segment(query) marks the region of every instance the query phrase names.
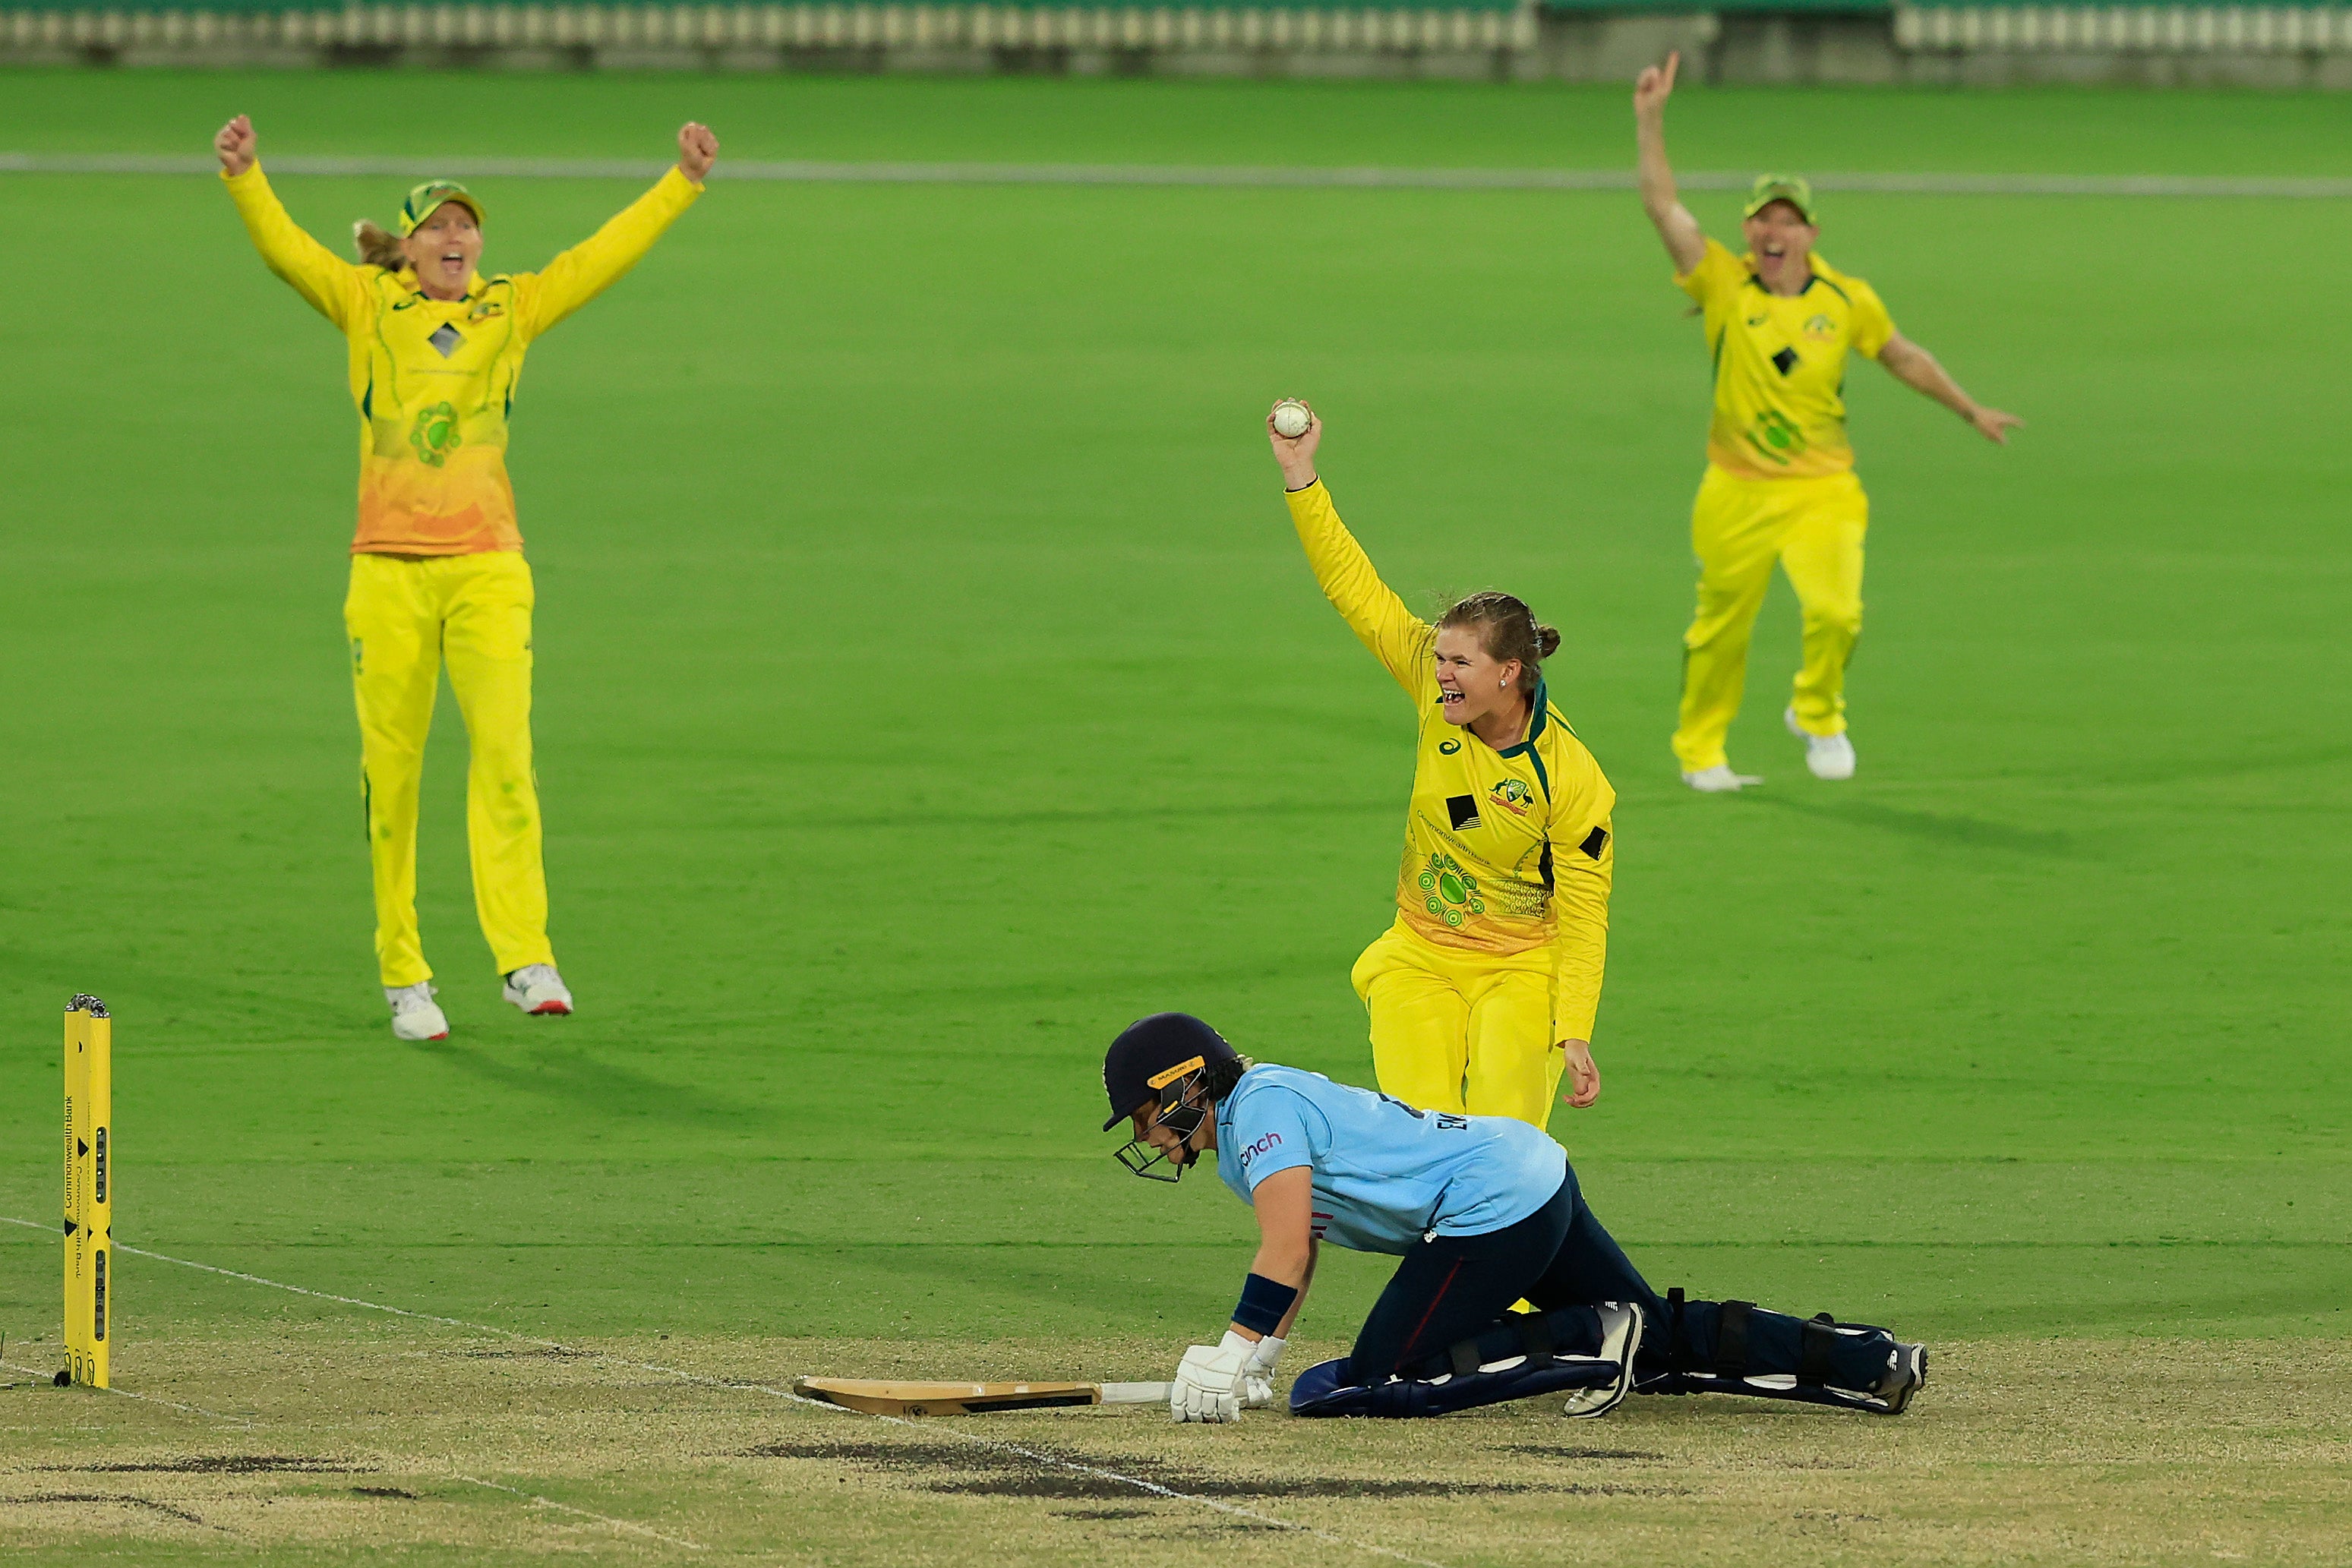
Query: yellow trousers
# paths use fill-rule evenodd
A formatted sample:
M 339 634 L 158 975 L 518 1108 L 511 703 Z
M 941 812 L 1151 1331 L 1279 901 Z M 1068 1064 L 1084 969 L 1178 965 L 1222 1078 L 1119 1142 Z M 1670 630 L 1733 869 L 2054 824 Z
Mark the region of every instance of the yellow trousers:
M 1790 699 L 1801 728 L 1825 737 L 1844 731 L 1843 676 L 1861 629 L 1864 546 L 1869 503 L 1859 480 L 1851 472 L 1817 477 L 1745 480 L 1710 465 L 1700 486 L 1693 514 L 1693 546 L 1701 569 L 1695 618 L 1685 636 L 1684 682 L 1674 748 L 1685 772 L 1726 764 L 1725 737 L 1741 703 L 1751 631 L 1778 560 L 1797 594 L 1802 615 L 1802 664 Z
M 430 977 L 421 946 L 415 904 L 417 815 L 423 762 L 441 670 L 446 667 L 469 737 L 467 838 L 478 917 L 500 973 L 554 959 L 546 934 L 548 905 L 530 734 L 532 577 L 521 555 L 504 551 L 438 557 L 355 554 L 345 608 L 362 745 L 362 780 L 377 917 L 376 944 L 383 985 L 401 988 Z
M 1351 982 L 1368 1009 L 1376 1076 L 1381 1091 L 1418 1109 L 1514 1117 L 1540 1128 L 1546 1126 L 1565 1060 L 1553 1047 L 1554 952 L 1549 946 L 1507 957 L 1441 948 L 1398 924 L 1380 936 L 1362 954 L 1352 970 Z

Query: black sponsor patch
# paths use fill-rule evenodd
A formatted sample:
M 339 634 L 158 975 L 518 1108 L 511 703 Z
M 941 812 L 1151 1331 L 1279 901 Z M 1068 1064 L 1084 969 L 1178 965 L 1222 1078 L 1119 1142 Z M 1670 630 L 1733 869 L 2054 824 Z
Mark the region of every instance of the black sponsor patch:
M 428 337 L 427 340 L 445 359 L 450 357 L 464 341 L 463 336 L 451 325 L 446 322 Z
M 1596 861 L 1600 858 L 1608 841 L 1609 834 L 1605 828 L 1596 826 L 1580 843 L 1579 847 L 1588 857 Z
M 1474 796 L 1465 794 L 1449 798 L 1446 803 L 1452 826 L 1456 831 L 1481 826 L 1481 820 L 1476 800 Z
M 1784 347 L 1772 356 L 1771 361 L 1784 377 L 1790 374 L 1799 361 L 1799 357 L 1791 348 Z

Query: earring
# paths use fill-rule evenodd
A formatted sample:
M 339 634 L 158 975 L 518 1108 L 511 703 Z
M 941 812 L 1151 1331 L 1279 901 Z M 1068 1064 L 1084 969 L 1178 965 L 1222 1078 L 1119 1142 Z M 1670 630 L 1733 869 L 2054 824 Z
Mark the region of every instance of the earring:
M 1498 680 L 1498 689 L 1506 688 L 1508 685 L 1507 680 Z

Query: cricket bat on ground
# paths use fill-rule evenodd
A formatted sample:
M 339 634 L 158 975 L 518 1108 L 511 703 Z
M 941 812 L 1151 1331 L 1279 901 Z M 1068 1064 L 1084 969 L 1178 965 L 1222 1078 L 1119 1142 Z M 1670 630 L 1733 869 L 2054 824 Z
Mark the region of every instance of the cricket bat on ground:
M 1166 1404 L 1172 1386 L 1167 1383 L 1013 1382 L 987 1383 L 873 1380 L 803 1376 L 794 1380 L 793 1390 L 802 1396 L 873 1414 L 908 1416 L 946 1416 L 1101 1405 Z

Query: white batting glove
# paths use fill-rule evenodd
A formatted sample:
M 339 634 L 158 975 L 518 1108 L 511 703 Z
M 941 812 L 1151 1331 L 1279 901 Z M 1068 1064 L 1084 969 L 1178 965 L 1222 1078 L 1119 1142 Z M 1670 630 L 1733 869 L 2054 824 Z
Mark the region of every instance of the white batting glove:
M 1276 1402 L 1272 1380 L 1275 1366 L 1286 1344 L 1285 1339 L 1269 1334 L 1259 1339 L 1253 1347 L 1244 1365 L 1243 1376 L 1244 1404 L 1244 1409 L 1263 1409 L 1270 1406 Z
M 1178 1423 L 1223 1423 L 1238 1421 L 1242 1408 L 1242 1375 L 1254 1344 L 1229 1330 L 1218 1346 L 1194 1345 L 1188 1349 L 1181 1361 L 1171 1392 L 1171 1416 Z

